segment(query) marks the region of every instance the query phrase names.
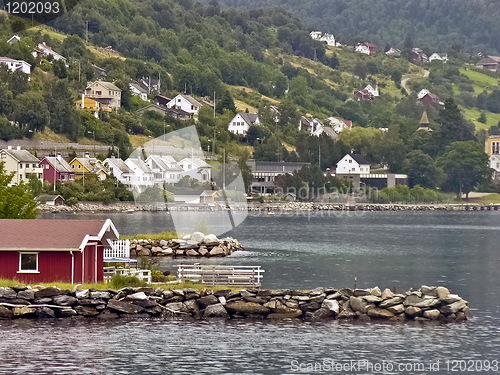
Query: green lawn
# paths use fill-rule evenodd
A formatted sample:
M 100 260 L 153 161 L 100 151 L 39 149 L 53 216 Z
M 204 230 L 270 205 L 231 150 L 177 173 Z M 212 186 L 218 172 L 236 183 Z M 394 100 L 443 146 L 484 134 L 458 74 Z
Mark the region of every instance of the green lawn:
M 470 70 L 460 69 L 460 73 L 466 76 L 473 81 L 473 85 L 475 94 L 477 95 L 481 93 L 486 90 L 486 91 L 490 92 L 495 89 L 497 89 L 500 83 L 500 79 L 494 78 L 482 73 Z
M 477 129 L 483 129 L 487 130 L 489 127 L 498 125 L 500 121 L 500 114 L 488 112 L 484 111 L 487 119 L 486 125 L 477 121 L 481 113 L 481 111 L 475 108 L 463 108 L 464 113 L 464 117 L 468 120 L 473 122 Z
M 485 74 L 476 71 L 463 69 L 460 69 L 460 73 L 466 76 L 472 80 L 484 86 L 491 86 L 496 87 L 499 83 L 499 79 L 491 77 Z
M 499 204 L 500 202 L 500 194 L 494 193 L 493 193 L 479 197 L 471 198 L 470 197 L 468 201 L 465 201 L 465 197 L 461 202 L 456 201 L 456 203 L 461 203 L 482 204 Z

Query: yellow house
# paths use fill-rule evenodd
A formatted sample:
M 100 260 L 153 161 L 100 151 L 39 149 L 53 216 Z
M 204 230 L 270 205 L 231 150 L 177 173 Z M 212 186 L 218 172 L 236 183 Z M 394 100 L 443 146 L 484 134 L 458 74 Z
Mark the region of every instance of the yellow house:
M 83 97 L 83 98 L 74 102 L 77 108 L 79 109 L 83 109 L 88 110 L 93 113 L 96 118 L 98 118 L 98 115 L 100 111 L 107 112 L 112 112 L 112 109 L 104 106 L 103 105 L 100 101 L 91 98 L 85 97 Z M 82 104 L 83 101 L 83 106 Z
M 500 154 L 500 135 L 491 135 L 490 137 L 486 139 L 485 146 L 485 151 L 489 156 L 496 155 Z
M 91 157 L 85 157 L 81 158 L 75 158 L 69 163 L 73 170 L 75 170 L 75 179 L 81 179 L 85 177 L 85 175 L 95 175 L 100 180 L 106 180 L 108 173 L 102 162 L 99 159 Z

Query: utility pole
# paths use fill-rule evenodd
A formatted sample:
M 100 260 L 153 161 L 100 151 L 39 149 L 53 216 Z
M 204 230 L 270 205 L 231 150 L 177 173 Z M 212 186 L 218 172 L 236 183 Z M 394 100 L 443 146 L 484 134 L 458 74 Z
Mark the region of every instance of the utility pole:
M 85 21 L 86 26 L 85 31 L 85 43 L 88 44 L 88 39 L 89 25 L 89 21 Z
M 213 115 L 215 119 L 216 116 L 216 93 L 214 90 L 214 100 Z

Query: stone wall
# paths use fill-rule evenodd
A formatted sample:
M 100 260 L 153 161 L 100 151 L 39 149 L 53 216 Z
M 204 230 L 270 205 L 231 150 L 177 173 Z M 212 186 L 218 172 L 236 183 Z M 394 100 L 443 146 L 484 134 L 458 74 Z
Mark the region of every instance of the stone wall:
M 129 287 L 118 290 L 84 290 L 78 285 L 72 291 L 59 289 L 54 287 L 0 287 L 0 318 L 37 318 L 94 317 L 101 319 L 129 318 L 192 319 L 220 318 L 225 319 L 266 319 L 270 320 L 293 319 L 304 321 L 344 320 L 431 321 L 454 322 L 470 319 L 468 303 L 457 295 L 451 294 L 447 288 L 422 286 L 419 290 L 396 294 L 388 289 L 381 291 L 378 287 L 371 289 L 350 289 L 318 288 L 311 290 L 271 290 L 249 289 L 237 291 L 223 290 L 218 291 L 193 289 L 165 290 L 161 288 L 154 289 L 149 287 L 133 288 Z
M 226 256 L 237 250 L 243 250 L 242 246 L 238 240 L 231 238 L 218 239 L 214 234 L 205 235 L 200 232 L 196 232 L 191 235 L 187 235 L 180 239 L 164 240 L 138 239 L 132 240 L 130 245 L 131 257 L 146 256 L 170 256 L 207 257 Z

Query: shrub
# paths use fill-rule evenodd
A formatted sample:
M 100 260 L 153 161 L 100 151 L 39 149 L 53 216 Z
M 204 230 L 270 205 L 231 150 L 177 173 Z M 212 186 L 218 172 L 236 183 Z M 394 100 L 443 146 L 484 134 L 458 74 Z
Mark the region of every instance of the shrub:
M 115 277 L 114 275 L 110 284 L 112 288 L 116 289 L 120 289 L 126 287 L 142 287 L 147 286 L 147 283 L 138 279 L 137 277 L 133 276 L 127 276 L 115 275 Z

